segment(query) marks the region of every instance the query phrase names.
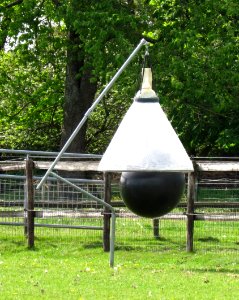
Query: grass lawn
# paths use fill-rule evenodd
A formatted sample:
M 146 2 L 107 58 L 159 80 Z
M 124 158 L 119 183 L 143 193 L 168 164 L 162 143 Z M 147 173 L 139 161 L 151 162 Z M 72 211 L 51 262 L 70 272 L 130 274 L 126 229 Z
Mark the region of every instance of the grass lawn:
M 1 235 L 2 226 L 0 229 L 0 299 L 65 299 L 69 300 L 74 299 L 170 299 L 234 299 L 239 299 L 239 259 L 238 252 L 209 251 L 205 253 L 200 252 L 189 254 L 183 251 L 170 250 L 166 251 L 128 250 L 116 250 L 115 255 L 115 268 L 109 268 L 109 254 L 103 252 L 99 242 L 81 243 L 77 238 L 65 239 L 61 236 L 59 241 L 55 236 L 39 237 L 36 242 L 36 247 L 33 251 L 26 248 L 26 244 L 22 236 L 8 237 Z
M 118 218 L 116 223 L 116 241 L 115 262 L 114 268 L 109 268 L 109 253 L 104 253 L 102 249 L 101 231 L 83 231 L 80 236 L 77 230 L 36 228 L 36 245 L 34 250 L 27 249 L 22 227 L 14 227 L 0 226 L 0 300 L 36 300 L 40 299 L 95 300 L 99 299 L 130 300 L 152 299 L 171 300 L 176 299 L 205 300 L 209 299 L 216 300 L 239 299 L 239 222 L 209 222 L 199 221 L 195 222 L 194 231 L 194 244 L 196 252 L 190 254 L 185 252 L 186 234 L 186 220 L 161 220 L 159 228 L 159 238 L 155 239 L 153 235 L 152 220 L 148 220 L 136 218 Z M 78 225 L 87 225 L 102 226 L 102 218 L 94 219 L 55 217 L 54 212 L 51 217 L 36 219 L 36 223 Z M 238 189 L 226 189 L 213 191 L 207 188 L 199 188 L 199 199 L 221 199 L 231 201 L 238 201 Z M 4 201 L 13 201 L 25 198 L 23 190 L 17 189 L 16 195 L 12 191 L 5 195 Z M 199 212 L 220 212 L 212 207 L 205 210 L 200 208 Z M 1 218 L 8 222 L 16 221 L 22 222 L 22 219 Z M 9 206 L 0 210 L 16 209 Z M 228 213 L 238 213 L 238 211 L 232 210 Z

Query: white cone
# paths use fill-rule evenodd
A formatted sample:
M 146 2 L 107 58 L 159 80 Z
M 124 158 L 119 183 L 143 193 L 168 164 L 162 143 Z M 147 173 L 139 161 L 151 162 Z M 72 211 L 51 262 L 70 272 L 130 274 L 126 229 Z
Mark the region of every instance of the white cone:
M 133 103 L 126 114 L 108 147 L 99 165 L 98 170 L 103 171 L 143 171 L 188 172 L 193 171 L 193 165 L 176 133 L 171 125 L 157 100 L 155 92 L 145 84 L 145 90 L 143 82 L 142 90 L 138 92 Z M 143 81 L 148 85 L 148 80 Z M 149 75 L 145 74 L 150 77 L 150 70 Z

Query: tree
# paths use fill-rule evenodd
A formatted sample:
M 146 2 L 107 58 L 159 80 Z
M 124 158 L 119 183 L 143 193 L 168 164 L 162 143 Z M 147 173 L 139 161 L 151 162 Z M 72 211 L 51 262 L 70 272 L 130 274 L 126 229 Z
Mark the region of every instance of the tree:
M 57 150 L 66 140 L 74 129 L 97 94 L 121 65 L 143 35 L 156 40 L 150 51 L 153 68 L 155 89 L 160 97 L 160 102 L 188 151 L 192 155 L 238 155 L 239 145 L 238 131 L 239 127 L 237 116 L 239 111 L 238 94 L 239 87 L 238 68 L 238 21 L 239 5 L 237 0 L 207 1 L 177 0 L 173 1 L 167 0 L 113 0 L 93 1 L 73 0 L 69 1 L 61 0 L 16 0 L 4 0 L 0 5 L 0 43 L 2 68 L 0 68 L 2 118 L 0 122 L 0 130 L 6 138 L 1 144 L 10 147 L 25 147 Z M 109 94 L 97 108 L 68 150 L 79 151 L 103 152 L 136 91 L 139 87 L 138 82 L 141 58 L 139 55 L 121 77 Z M 6 45 L 11 47 L 6 52 Z M 9 68 L 3 67 L 10 64 Z
M 1 101 L 0 104 L 0 130 L 2 138 L 0 142 L 1 147 L 12 148 L 18 148 L 20 144 L 23 149 L 28 148 L 38 150 L 48 150 L 52 149 L 52 145 L 59 143 L 62 120 L 62 111 L 63 91 L 61 85 L 62 79 L 56 76 L 53 66 L 37 67 L 33 64 L 28 64 L 27 68 L 23 65 L 19 64 L 19 56 L 10 52 L 0 58 L 0 71 L 1 75 L 0 82 L 1 87 L 0 94 Z
M 92 1 L 85 3 L 85 1 L 73 1 L 68 5 L 68 9 L 64 18 L 68 33 L 67 64 L 65 103 L 64 112 L 65 112 L 63 136 L 62 137 L 62 145 L 64 143 L 80 121 L 91 104 L 97 91 L 97 87 L 106 83 L 107 73 L 105 69 L 115 70 L 123 61 L 123 55 L 128 47 L 135 43 L 136 40 L 140 38 L 140 31 L 137 30 L 142 26 L 138 23 L 138 18 L 134 10 L 134 6 L 132 1 Z M 68 149 L 75 152 L 79 151 L 84 152 L 90 141 L 86 139 L 86 132 L 87 124 L 84 126 Z M 104 131 L 108 126 L 108 120 L 104 123 L 100 131 Z
M 128 53 L 128 47 L 132 47 L 140 37 L 140 30 L 138 30 L 142 25 L 138 22 L 139 18 L 134 10 L 134 5 L 132 1 L 103 1 L 99 2 L 91 1 L 87 2 L 83 1 L 41 1 L 30 0 L 26 1 L 4 1 L 2 5 L 3 9 L 2 19 L 9 19 L 7 28 L 2 25 L 2 45 L 8 40 L 14 47 L 12 52 L 19 52 L 19 57 L 28 68 L 29 59 L 34 61 L 36 68 L 46 68 L 45 62 L 57 60 L 61 67 L 64 61 L 66 65 L 64 103 L 64 121 L 61 142 L 63 144 L 75 128 L 92 102 L 97 91 L 97 87 L 105 84 L 108 78 L 105 68 L 109 68 L 108 75 L 118 68 Z M 85 125 L 69 148 L 69 151 L 84 151 L 87 145 L 85 136 L 86 127 Z M 59 33 L 64 42 L 59 43 Z M 13 23 L 13 19 L 18 21 Z
M 155 58 L 159 63 L 155 70 L 160 76 L 161 101 L 188 151 L 191 155 L 239 155 L 239 124 L 237 116 L 239 111 L 239 79 L 238 42 L 239 21 L 238 17 L 239 9 L 238 1 L 192 1 L 188 0 L 182 1 L 156 1 L 149 1 L 153 8 L 154 27 L 151 34 L 161 41 L 153 47 L 157 52 Z
M 41 17 L 42 3 L 31 1 L 4 1 L 1 5 L 1 15 L 2 21 L 8 20 L 7 25 L 1 27 L 1 38 L 2 51 L 1 49 L 0 82 L 1 87 L 0 94 L 0 112 L 1 116 L 0 127 L 1 136 L 5 139 L 1 139 L 1 146 L 11 148 L 23 148 L 51 150 L 59 141 L 62 119 L 62 107 L 64 91 L 62 88 L 62 84 L 64 76 L 64 59 L 64 46 L 62 42 L 62 33 L 61 26 L 51 19 L 46 13 Z

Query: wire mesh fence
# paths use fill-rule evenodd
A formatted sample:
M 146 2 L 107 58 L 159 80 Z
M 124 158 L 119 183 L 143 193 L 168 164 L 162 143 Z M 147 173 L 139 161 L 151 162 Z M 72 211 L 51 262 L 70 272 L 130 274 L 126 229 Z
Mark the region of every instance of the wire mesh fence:
M 78 243 L 87 247 L 102 247 L 103 242 L 105 207 L 65 183 L 50 177 L 39 190 L 35 189 L 41 177 L 34 176 L 34 194 L 35 229 L 36 245 L 40 247 L 41 243 L 46 242 L 50 238 L 59 243 L 66 242 L 73 239 Z M 194 227 L 194 251 L 210 251 L 215 250 L 226 251 L 238 251 L 239 241 L 239 172 L 225 173 L 221 172 L 207 174 L 203 172 L 197 176 L 198 180 L 195 186 L 196 192 Z M 121 200 L 118 181 L 113 181 L 111 185 L 111 203 L 115 208 L 117 216 L 116 223 L 116 238 L 115 243 L 116 249 L 137 249 L 151 251 L 185 250 L 187 241 L 187 186 L 184 194 L 178 206 L 170 213 L 158 219 L 148 219 L 137 216 L 128 210 L 122 203 L 118 205 Z M 26 206 L 27 196 L 26 179 L 24 171 L 13 172 L 0 175 L 0 239 L 9 239 L 24 242 L 27 234 L 26 225 L 27 211 Z M 99 198 L 104 200 L 105 194 L 104 183 L 102 175 L 95 179 L 85 179 L 69 178 L 70 181 Z
M 55 237 L 56 233 L 59 240 L 61 233 L 63 237 L 67 231 L 68 238 L 78 235 L 89 240 L 91 235 L 99 237 L 98 231 L 102 231 L 102 219 L 103 207 L 74 190 L 73 188 L 52 178 L 47 180 L 44 186 L 39 190 L 35 190 L 34 200 L 35 210 L 35 232 L 36 236 L 44 235 L 47 227 L 47 235 L 51 234 Z M 20 231 L 15 229 L 15 226 L 21 226 L 23 235 L 26 215 L 26 180 L 25 176 L 2 175 L 0 177 L 1 186 L 0 201 L 0 224 L 4 226 L 0 229 L 8 227 L 8 231 L 10 235 L 18 235 Z M 103 198 L 103 182 L 99 180 L 90 180 L 92 181 L 72 179 L 71 181 L 100 198 Z M 70 229 L 88 229 L 86 234 L 78 230 L 68 230 Z M 34 177 L 34 188 L 40 178 Z M 65 229 L 63 232 L 59 229 Z M 89 234 L 89 231 L 94 232 Z
M 102 245 L 102 240 L 103 220 L 104 210 L 103 206 L 89 199 L 68 185 L 53 178 L 47 180 L 44 186 L 39 190 L 35 190 L 34 200 L 35 208 L 35 228 L 36 244 L 40 239 L 48 237 L 55 238 L 59 241 L 77 238 L 81 243 L 88 244 L 97 243 Z M 171 247 L 180 249 L 185 248 L 185 216 L 178 217 L 177 221 L 168 219 L 162 219 L 157 227 L 158 233 L 155 233 L 153 220 L 139 217 L 131 212 L 125 207 L 120 207 L 116 209 L 117 214 L 116 231 L 116 248 L 121 249 L 144 249 L 151 250 L 168 249 Z M 2 188 L 0 196 L 0 216 L 1 232 L 13 239 L 18 238 L 24 239 L 24 230 L 26 214 L 25 210 L 26 192 L 26 180 L 25 176 L 1 175 L 0 180 Z M 69 179 L 74 183 L 102 199 L 104 198 L 104 182 L 101 180 L 87 180 Z M 116 201 L 120 200 L 119 184 L 112 184 L 113 198 Z M 34 188 L 40 179 L 34 176 Z M 177 211 L 174 215 L 176 214 L 181 215 Z
M 239 172 L 233 172 L 227 173 L 223 172 L 217 172 L 212 175 L 207 173 L 201 174 L 198 179 L 197 192 L 196 211 L 199 221 L 195 222 L 194 233 L 194 246 L 195 250 L 218 250 L 227 252 L 230 251 L 238 251 L 239 247 Z
M 24 225 L 23 227 L 24 219 L 24 199 L 25 191 L 24 193 L 25 186 L 24 181 L 20 180 L 14 176 L 8 175 L 10 176 L 1 175 L 0 180 L 0 225 L 5 225 L 0 227 L 1 236 L 1 240 L 7 239 L 11 239 L 15 241 L 25 241 L 24 232 Z
M 186 189 L 181 201 L 181 206 L 177 207 L 174 211 L 163 217 L 158 219 L 151 219 L 140 217 L 130 211 L 127 207 L 123 206 L 117 208 L 116 245 L 116 249 L 135 249 L 149 251 L 179 250 L 185 250 L 186 237 L 185 233 L 186 225 L 186 197 L 187 191 Z M 120 189 L 119 183 L 115 182 L 112 186 L 112 203 L 116 202 L 121 200 Z

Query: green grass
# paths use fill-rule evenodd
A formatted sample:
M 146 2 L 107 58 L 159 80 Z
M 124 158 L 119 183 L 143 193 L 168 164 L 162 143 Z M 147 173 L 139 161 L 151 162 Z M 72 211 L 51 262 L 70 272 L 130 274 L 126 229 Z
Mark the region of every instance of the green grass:
M 218 202 L 220 201 L 224 202 L 228 202 L 232 201 L 235 202 L 239 201 L 239 191 L 238 187 L 232 188 L 215 188 L 199 187 L 197 196 L 199 201 L 207 201 L 207 199 L 214 199 Z
M 69 300 L 74 299 L 167 299 L 238 299 L 239 291 L 239 259 L 238 252 L 211 251 L 205 252 L 200 251 L 190 254 L 172 247 L 168 250 L 164 247 L 160 248 L 161 244 L 171 242 L 167 238 L 159 240 L 158 251 L 151 251 L 145 248 L 139 251 L 127 248 L 115 251 L 115 268 L 109 268 L 109 254 L 102 251 L 100 234 L 87 231 L 89 236 L 81 237 L 73 234 L 69 235 L 67 230 L 37 229 L 36 249 L 32 250 L 26 249 L 26 243 L 22 235 L 22 228 L 14 229 L 15 235 L 6 227 L 0 227 L 0 299 L 65 299 Z M 149 224 L 140 225 L 147 228 Z M 135 242 L 132 236 L 131 245 Z
M 180 251 L 184 251 L 186 243 L 186 219 L 172 220 L 160 220 L 159 229 L 159 238 L 155 239 L 153 235 L 153 224 L 152 220 L 148 219 L 133 217 L 128 218 L 124 217 L 116 219 L 116 249 L 131 249 L 155 251 L 171 250 Z M 195 221 L 194 228 L 194 245 L 196 250 L 204 250 L 208 251 L 216 249 L 226 252 L 239 250 L 239 225 L 238 221 Z M 101 240 L 102 231 L 70 229 L 49 229 L 36 227 L 35 231 L 38 238 L 56 237 L 60 240 L 65 239 L 65 237 L 77 239 L 80 244 L 93 242 L 97 239 Z M 43 218 L 36 218 L 35 223 L 66 225 L 94 226 L 103 227 L 103 218 L 77 218 L 53 217 Z M 6 234 L 10 238 L 14 239 L 14 235 L 18 234 L 23 236 L 23 229 L 20 227 L 11 227 Z M 5 221 L 12 222 L 24 222 L 23 218 L 5 218 Z
M 65 299 L 69 300 L 126 299 L 165 299 L 202 300 L 239 299 L 239 222 L 212 222 L 196 221 L 194 229 L 194 237 L 195 253 L 189 254 L 185 252 L 186 237 L 186 220 L 160 220 L 160 236 L 156 240 L 153 236 L 152 220 L 136 218 L 117 218 L 116 227 L 116 240 L 115 263 L 114 269 L 109 267 L 109 253 L 104 253 L 102 249 L 102 232 L 85 230 L 36 228 L 35 250 L 27 249 L 22 227 L 14 227 L 0 226 L 0 300 Z M 36 219 L 37 223 L 102 226 L 102 219 L 66 218 L 57 218 L 53 217 L 45 219 Z M 199 192 L 199 198 L 215 197 L 221 199 L 238 197 L 238 193 L 231 190 L 218 191 L 216 195 L 202 188 Z M 17 221 L 22 222 L 23 218 L 6 218 L 6 221 Z M 207 208 L 204 212 L 210 212 L 214 209 Z M 14 208 L 5 208 L 9 210 Z

